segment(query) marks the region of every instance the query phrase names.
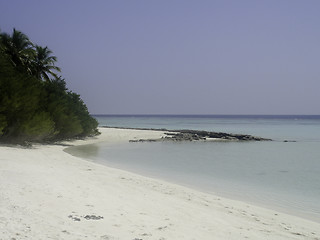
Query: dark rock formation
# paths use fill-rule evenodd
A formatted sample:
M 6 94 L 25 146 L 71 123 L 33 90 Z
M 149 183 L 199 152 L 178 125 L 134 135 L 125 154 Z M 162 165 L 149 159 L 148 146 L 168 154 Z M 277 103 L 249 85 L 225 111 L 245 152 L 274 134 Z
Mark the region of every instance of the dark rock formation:
M 205 140 L 209 138 L 210 139 L 230 140 L 237 141 L 269 141 L 272 139 L 268 139 L 254 136 L 250 135 L 238 134 L 234 134 L 219 132 L 200 131 L 196 130 L 178 130 L 172 132 L 177 132 L 179 133 L 172 137 L 175 138 L 185 140 Z
M 148 139 L 130 140 L 130 142 L 150 142 L 173 141 L 178 142 L 181 141 L 273 141 L 270 139 L 250 135 L 240 134 L 235 134 L 219 132 L 214 132 L 198 130 L 175 130 L 144 128 L 121 128 L 125 129 L 146 130 L 161 131 L 165 132 L 166 136 L 159 139 Z

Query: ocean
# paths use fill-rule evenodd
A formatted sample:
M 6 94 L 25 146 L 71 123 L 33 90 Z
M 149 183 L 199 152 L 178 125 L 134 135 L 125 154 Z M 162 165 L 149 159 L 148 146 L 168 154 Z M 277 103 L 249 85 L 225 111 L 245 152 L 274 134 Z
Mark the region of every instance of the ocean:
M 150 116 L 138 115 L 98 115 L 94 116 L 98 121 L 100 126 L 142 128 L 189 129 L 232 133 L 249 134 L 271 139 L 275 141 L 255 142 L 181 142 L 127 143 L 114 145 L 98 144 L 70 148 L 67 151 L 99 163 L 126 170 L 143 175 L 168 181 L 206 192 L 251 203 L 320 222 L 320 116 L 291 116 L 215 115 L 184 115 L 174 116 L 154 115 Z

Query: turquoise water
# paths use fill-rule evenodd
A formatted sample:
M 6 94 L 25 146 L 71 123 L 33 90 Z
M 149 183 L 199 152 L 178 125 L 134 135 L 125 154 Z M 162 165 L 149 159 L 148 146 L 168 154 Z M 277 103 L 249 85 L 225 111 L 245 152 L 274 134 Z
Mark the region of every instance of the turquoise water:
M 271 142 L 226 142 L 144 143 L 127 143 L 113 146 L 102 144 L 98 144 L 73 148 L 72 152 L 100 163 L 134 172 L 148 176 L 162 179 L 204 191 L 257 204 L 311 219 L 320 223 L 320 117 L 316 116 L 97 116 L 100 125 L 123 127 L 133 127 L 179 129 L 197 129 L 249 134 L 276 139 Z M 285 140 L 293 140 L 297 142 L 282 142 Z

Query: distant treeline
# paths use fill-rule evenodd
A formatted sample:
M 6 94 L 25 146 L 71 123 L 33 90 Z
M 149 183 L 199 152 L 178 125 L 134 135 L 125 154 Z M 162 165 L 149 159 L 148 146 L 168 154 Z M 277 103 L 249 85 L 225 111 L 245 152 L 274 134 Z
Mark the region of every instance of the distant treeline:
M 87 107 L 81 99 L 79 95 L 67 89 L 65 80 L 59 75 L 60 69 L 55 65 L 56 61 L 56 57 L 51 55 L 52 53 L 47 47 L 43 47 L 33 44 L 26 35 L 14 29 L 11 35 L 0 31 L 0 142 L 22 142 L 29 141 L 34 142 L 53 141 L 94 135 L 98 133 L 97 129 L 98 123 L 94 118 L 90 116 Z

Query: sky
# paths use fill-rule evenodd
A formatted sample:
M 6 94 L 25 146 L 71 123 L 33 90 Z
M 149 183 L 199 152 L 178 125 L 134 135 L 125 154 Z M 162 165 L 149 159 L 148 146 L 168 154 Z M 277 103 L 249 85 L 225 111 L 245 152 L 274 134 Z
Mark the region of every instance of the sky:
M 57 65 L 62 69 L 61 76 L 66 79 L 68 89 L 80 94 L 91 114 L 316 114 L 320 114 L 320 80 L 320 1 L 316 0 L 216 0 L 153 0 L 96 0 L 92 1 L 76 0 L 37 0 L 0 0 L 0 30 L 11 34 L 13 28 L 22 31 L 36 44 L 49 47 L 58 59 Z

